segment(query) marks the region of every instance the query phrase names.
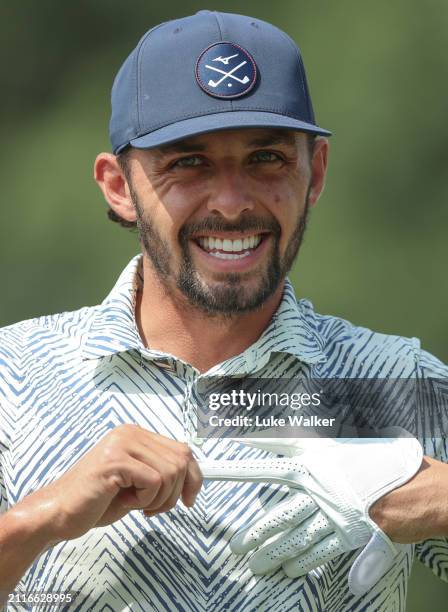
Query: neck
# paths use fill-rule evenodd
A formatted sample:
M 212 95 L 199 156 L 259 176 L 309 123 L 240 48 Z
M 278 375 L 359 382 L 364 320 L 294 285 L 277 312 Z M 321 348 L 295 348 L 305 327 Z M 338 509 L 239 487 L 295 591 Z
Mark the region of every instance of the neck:
M 229 316 L 212 316 L 191 305 L 179 291 L 169 292 L 159 279 L 145 257 L 143 257 L 143 269 L 144 283 L 143 290 L 138 293 L 136 303 L 136 320 L 144 345 L 153 349 L 171 354 L 190 364 L 201 372 L 205 372 L 214 366 L 244 351 L 259 338 L 268 325 L 282 298 L 284 282 L 280 285 L 275 293 L 256 311 Z

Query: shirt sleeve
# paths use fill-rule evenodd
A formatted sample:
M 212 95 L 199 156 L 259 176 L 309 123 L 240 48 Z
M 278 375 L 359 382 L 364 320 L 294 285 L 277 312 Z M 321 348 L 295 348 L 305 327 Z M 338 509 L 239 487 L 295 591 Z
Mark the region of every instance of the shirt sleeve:
M 421 384 L 420 389 L 423 393 L 423 408 L 428 417 L 424 422 L 429 426 L 420 438 L 425 454 L 448 464 L 448 441 L 446 434 L 448 427 L 448 366 L 426 351 L 420 349 L 418 353 L 417 374 Z M 448 583 L 448 537 L 429 539 L 417 544 L 415 549 L 416 557 L 440 578 Z
M 5 512 L 10 506 L 10 496 L 8 496 L 8 485 L 9 481 L 11 460 L 10 456 L 12 444 L 12 437 L 15 426 L 17 410 L 16 405 L 21 382 L 20 376 L 17 375 L 18 368 L 14 353 L 11 349 L 12 343 L 8 333 L 8 328 L 2 328 L 0 331 L 0 513 Z
M 15 409 L 11 403 L 2 392 L 2 388 L 0 384 L 0 514 L 6 511 L 9 507 L 6 485 L 7 473 L 7 466 L 9 462 L 9 457 L 11 438 L 11 434 L 13 425 L 14 413 Z
M 4 480 L 2 464 L 3 463 L 1 458 L 3 453 L 3 448 L 0 442 L 0 515 L 8 509 L 5 484 Z

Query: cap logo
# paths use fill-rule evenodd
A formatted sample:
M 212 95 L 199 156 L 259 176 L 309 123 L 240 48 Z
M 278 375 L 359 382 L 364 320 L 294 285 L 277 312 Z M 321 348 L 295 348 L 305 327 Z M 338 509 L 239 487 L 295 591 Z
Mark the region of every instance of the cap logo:
M 200 87 L 208 94 L 216 97 L 230 99 L 239 97 L 248 93 L 255 84 L 257 76 L 257 68 L 254 60 L 248 52 L 238 45 L 228 42 L 220 42 L 212 45 L 203 51 L 196 62 L 196 79 Z

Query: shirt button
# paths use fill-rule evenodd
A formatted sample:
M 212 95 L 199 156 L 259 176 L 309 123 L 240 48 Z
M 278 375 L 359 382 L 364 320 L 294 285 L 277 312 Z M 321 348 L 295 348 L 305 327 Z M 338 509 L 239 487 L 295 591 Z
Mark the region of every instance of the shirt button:
M 154 361 L 153 364 L 164 369 L 173 369 L 172 364 L 170 361 L 161 360 L 159 361 Z

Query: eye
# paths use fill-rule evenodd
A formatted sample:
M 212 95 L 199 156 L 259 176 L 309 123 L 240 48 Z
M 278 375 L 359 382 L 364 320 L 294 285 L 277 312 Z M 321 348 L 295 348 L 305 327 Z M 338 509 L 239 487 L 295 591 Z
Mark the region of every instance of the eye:
M 175 167 L 187 168 L 199 166 L 203 164 L 203 159 L 199 156 L 195 155 L 191 155 L 191 156 L 184 157 L 177 160 L 172 164 L 174 168 Z
M 257 151 L 252 155 L 252 159 L 256 162 L 272 162 L 281 161 L 282 158 L 277 154 L 271 151 Z

